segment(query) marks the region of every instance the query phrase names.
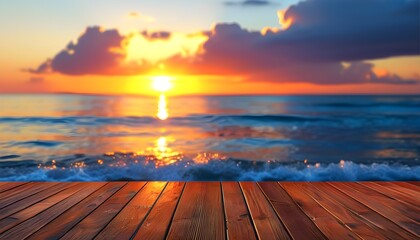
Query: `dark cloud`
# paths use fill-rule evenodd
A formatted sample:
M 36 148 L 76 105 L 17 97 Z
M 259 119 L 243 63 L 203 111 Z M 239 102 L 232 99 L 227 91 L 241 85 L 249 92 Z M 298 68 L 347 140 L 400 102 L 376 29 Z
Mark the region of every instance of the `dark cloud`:
M 172 34 L 171 32 L 167 31 L 162 31 L 152 32 L 145 31 L 141 32 L 141 35 L 150 41 L 159 40 L 169 40 L 171 38 Z
M 288 8 L 284 15 L 285 20 L 291 21 L 292 25 L 284 33 L 272 35 L 266 43 L 267 47 L 275 48 L 284 52 L 292 52 L 295 57 L 319 61 L 355 61 L 409 55 L 418 55 L 420 51 L 420 23 L 419 18 L 420 0 L 395 0 L 391 1 L 383 0 L 313 0 L 301 2 Z
M 263 0 L 246 0 L 244 1 L 225 1 L 224 4 L 228 6 L 264 6 L 271 5 L 272 3 L 271 1 Z
M 51 73 L 53 71 L 51 65 L 52 60 L 51 59 L 47 59 L 46 61 L 38 66 L 38 68 L 34 69 L 23 69 L 23 71 L 26 71 L 34 74 L 47 73 Z
M 217 23 L 211 32 L 204 32 L 208 37 L 196 55 L 187 57 L 180 55 L 174 56 L 162 62 L 174 73 L 212 75 L 241 75 L 253 80 L 283 82 L 308 82 L 318 84 L 379 83 L 390 83 L 399 84 L 416 83 L 418 79 L 405 79 L 392 73 L 379 75 L 374 72 L 374 65 L 365 61 L 390 57 L 420 55 L 420 43 L 419 0 L 308 0 L 289 7 L 285 12 L 283 21 L 290 21 L 290 27 L 284 30 L 269 30 L 264 33 L 248 30 L 235 23 Z M 52 71 L 70 75 L 85 74 L 144 74 L 151 66 L 147 64 L 127 66 L 123 61 L 125 55 L 123 47 L 127 37 L 122 36 L 115 30 L 102 31 L 97 26 L 86 30 L 76 43 L 72 43 L 55 57 L 40 65 L 34 72 L 47 72 Z M 165 39 L 171 36 L 170 32 L 150 32 L 144 31 L 143 36 L 152 39 Z
M 379 76 L 373 72 L 373 65 L 364 61 L 389 57 L 416 55 L 420 55 L 420 45 L 419 0 L 397 0 L 393 1 L 377 0 L 312 0 L 299 3 L 289 8 L 284 15 L 286 20 L 292 21 L 289 29 L 278 31 L 267 31 L 266 34 L 241 28 L 238 24 L 219 24 L 215 26 L 209 39 L 203 44 L 200 55 L 192 59 L 184 59 L 178 56 L 170 59 L 168 65 L 176 65 L 175 69 L 179 68 L 192 69 L 198 74 L 241 74 L 266 81 L 309 82 L 320 84 L 377 82 L 378 83 L 415 83 L 416 79 L 405 79 L 393 74 Z
M 108 75 L 117 75 L 134 74 L 142 66 L 130 65 L 124 62 L 126 55 L 124 47 L 126 43 L 126 37 L 120 35 L 117 30 L 103 30 L 99 27 L 89 27 L 79 38 L 76 43 L 72 42 L 69 43 L 66 48 L 59 53 L 52 59 L 48 60 L 40 65 L 37 69 L 28 70 L 33 73 L 47 73 L 51 71 L 69 75 L 83 75 L 87 74 Z

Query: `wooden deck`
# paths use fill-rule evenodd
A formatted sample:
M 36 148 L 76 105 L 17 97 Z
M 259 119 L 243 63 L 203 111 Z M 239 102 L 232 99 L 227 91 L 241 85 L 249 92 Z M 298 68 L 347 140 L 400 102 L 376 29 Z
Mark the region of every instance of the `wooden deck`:
M 117 182 L 59 183 L 54 182 L 38 183 L 29 182 L 15 183 L 0 182 L 0 239 L 185 239 L 362 239 L 420 239 L 420 182 L 311 183 L 243 182 Z

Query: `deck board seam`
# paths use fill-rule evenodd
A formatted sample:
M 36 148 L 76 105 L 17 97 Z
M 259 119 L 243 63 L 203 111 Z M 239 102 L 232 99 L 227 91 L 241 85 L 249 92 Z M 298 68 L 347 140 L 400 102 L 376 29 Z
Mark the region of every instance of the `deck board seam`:
M 2 220 L 16 213 L 24 210 L 42 201 L 59 193 L 67 189 L 72 186 L 69 186 L 49 196 L 43 197 L 45 198 L 39 198 L 41 199 L 37 200 L 31 204 L 25 207 L 18 211 L 11 213 L 8 215 L 2 218 L 0 218 L 0 220 Z M 20 201 L 32 196 L 36 194 L 34 194 L 27 197 L 20 199 L 19 199 L 11 204 L 5 206 L 1 208 L 0 207 L 0 211 L 4 209 L 5 208 L 12 206 L 12 205 L 17 203 L 20 202 Z M 47 188 L 36 193 L 40 193 L 44 191 L 48 190 Z M 56 184 L 56 185 L 52 185 L 54 186 L 58 185 L 59 183 Z
M 169 232 L 172 226 L 173 221 L 174 217 L 179 205 L 180 201 L 182 197 L 187 184 L 185 181 L 184 184 L 179 196 L 173 212 L 171 217 L 170 220 L 169 224 L 166 230 L 164 239 L 167 239 L 168 237 Z
M 243 197 L 245 201 L 250 218 L 251 222 L 255 232 L 257 239 L 261 239 L 260 235 L 258 234 L 258 230 L 255 222 L 253 217 L 252 216 L 251 211 L 249 206 L 249 202 L 245 196 L 244 190 L 243 187 L 239 181 L 238 185 L 239 184 Z
M 282 189 L 289 195 L 297 207 L 304 213 L 306 217 L 310 219 L 322 234 L 322 235 L 326 236 L 326 235 L 321 229 L 316 222 L 315 223 L 312 219 L 307 213 L 296 201 L 284 187 L 283 187 L 281 182 L 277 182 L 277 184 L 279 184 Z M 328 239 L 328 237 L 325 238 Z
M 31 192 L 31 194 L 20 199 L 16 199 L 12 202 L 6 205 L 1 206 L 0 210 L 1 209 L 2 209 L 14 204 L 19 201 L 30 197 L 43 191 L 49 189 L 47 188 L 45 189 L 39 189 L 34 191 L 36 192 Z M 21 184 L 23 185 L 19 185 L 11 189 L 7 190 L 8 191 L 24 185 L 26 184 Z M 58 183 L 55 184 L 51 186 L 54 186 L 60 184 Z M 37 183 L 35 182 L 29 182 L 32 183 Z
M 236 182 L 236 183 L 239 187 L 241 192 L 241 195 L 244 201 L 249 218 L 251 224 L 253 228 L 256 239 L 260 239 L 258 235 L 258 233 L 256 227 L 252 218 L 251 212 L 247 201 L 241 185 L 240 182 Z
M 373 209 L 365 204 L 361 202 L 357 199 L 349 195 L 333 184 L 332 184 L 329 182 L 326 183 L 332 186 L 349 197 L 353 199 L 371 210 L 371 211 L 375 212 L 380 215 L 384 218 L 392 222 L 396 225 L 400 227 L 403 230 L 413 235 L 417 238 L 420 237 L 417 234 L 411 231 L 410 231 L 403 226 L 402 226 L 398 223 L 387 217 L 381 213 Z M 412 219 L 407 218 L 410 220 Z
M 106 229 L 106 228 L 121 212 L 138 194 L 142 191 L 149 182 L 148 180 L 130 199 L 124 205 L 107 223 L 98 231 L 97 232 L 92 238 L 92 239 L 96 239 L 99 234 Z M 121 188 L 116 192 L 118 192 L 123 188 Z M 77 226 L 76 224 L 75 226 Z
M 360 214 L 356 211 L 352 209 L 348 206 L 339 202 L 338 202 L 342 207 L 349 211 L 355 216 L 363 222 L 367 222 L 365 224 L 369 226 L 369 224 L 370 224 L 377 228 L 384 230 L 383 226 L 377 224 L 379 223 L 376 222 L 371 220 Z M 354 201 L 365 207 L 374 213 L 380 216 L 386 220 L 387 221 L 388 221 L 400 230 L 406 233 L 414 238 L 416 238 L 416 236 L 412 233 L 406 230 L 399 225 L 385 217 L 377 212 L 372 210 L 372 209 L 341 191 L 335 188 L 337 190 L 341 193 L 348 197 L 349 199 Z M 322 191 L 327 194 L 324 190 L 320 190 L 318 186 L 314 185 L 314 187 L 318 189 L 320 191 Z
M 223 188 L 222 182 L 219 182 L 221 194 L 222 208 L 224 220 L 225 234 L 225 239 L 227 240 L 229 239 L 228 234 L 228 228 L 226 212 L 225 207 L 225 198 Z
M 18 187 L 31 183 L 32 182 L 23 182 L 22 184 L 14 186 L 8 189 L 0 191 L 0 193 L 3 193 Z
M 61 200 L 45 209 L 28 218 L 12 227 L 2 232 L 0 232 L 0 235 L 2 235 L 7 232 L 10 231 L 16 227 L 37 216 L 45 211 L 46 211 L 57 204 L 58 204 L 62 201 L 63 201 L 72 196 L 78 192 L 82 190 L 82 188 L 81 188 L 72 194 Z M 41 200 L 36 203 L 29 206 L 17 212 L 13 213 L 6 217 L 1 219 L 2 220 L 6 219 L 6 218 L 18 213 L 25 210 L 42 201 L 51 197 L 55 196 L 57 194 L 54 194 L 50 196 Z M 75 187 L 79 185 L 81 185 L 81 183 L 78 183 L 73 186 L 70 187 Z M 8 205 L 5 207 L 9 206 L 11 205 Z M 66 190 L 65 188 L 63 191 Z M 23 199 L 25 199 L 24 197 Z
M 167 187 L 168 186 L 168 182 L 166 182 L 165 186 L 163 188 L 156 199 L 155 200 L 150 208 L 144 216 L 140 223 L 138 225 L 130 238 L 130 240 L 134 239 L 134 238 L 141 227 L 145 221 L 156 204 L 160 198 L 163 194 L 163 193 Z
M 408 203 L 408 206 L 416 208 L 416 210 L 420 211 L 420 208 L 416 205 L 405 201 L 392 196 L 386 195 L 386 194 L 379 191 L 380 190 L 375 189 L 368 185 L 366 185 L 360 182 L 357 182 L 357 183 L 374 191 L 390 198 L 401 203 L 402 204 L 407 205 Z M 385 188 L 387 190 L 395 193 L 399 193 L 399 194 L 404 195 L 403 193 L 400 193 L 391 188 L 388 188 L 390 187 L 380 185 L 374 182 L 368 182 L 375 185 L 379 187 Z
M 83 190 L 83 188 L 80 188 L 80 189 L 76 191 L 72 194 L 59 201 L 45 209 L 41 211 L 27 219 L 26 219 L 18 224 L 7 230 L 1 233 L 1 235 L 3 235 L 11 231 L 15 228 L 34 218 L 48 210 L 53 207 L 70 198 L 76 194 Z M 79 201 L 72 205 L 70 208 L 76 205 L 80 202 L 86 198 L 86 196 Z M 84 184 L 80 182 L 75 185 L 71 187 L 74 187 L 82 184 Z M 50 220 L 48 223 L 44 224 L 44 226 L 50 222 Z M 41 226 L 41 228 L 37 230 L 37 231 L 43 228 Z M 55 196 L 55 194 L 51 196 L 49 197 Z M 60 213 L 60 214 L 61 215 L 63 212 Z M 26 237 L 27 239 L 30 235 L 27 237 Z M 69 189 L 68 187 L 66 190 Z M 104 185 L 106 185 L 105 183 Z
M 99 188 L 90 194 L 85 198 L 78 202 L 68 209 L 66 210 L 46 224 L 43 226 L 47 225 L 53 221 L 58 218 L 66 212 L 69 211 L 78 204 L 82 201 L 94 194 L 98 191 L 107 186 L 111 182 L 106 182 L 108 183 L 104 185 Z M 82 218 L 78 221 L 70 228 L 66 231 L 61 233 L 61 235 L 59 238 L 59 239 L 65 235 L 70 231 L 82 221 L 87 217 L 94 211 L 103 204 L 101 203 L 92 210 L 89 214 Z M 117 192 L 126 185 L 129 183 L 127 182 L 125 182 L 125 184 L 121 186 L 121 188 L 104 200 L 104 202 L 110 198 Z M 28 238 L 34 234 L 35 234 L 43 229 L 44 228 L 41 228 L 39 229 L 27 237 Z
M 257 183 L 256 184 L 263 194 L 266 200 L 268 201 L 269 205 L 275 213 L 278 219 L 284 228 L 287 232 L 290 238 L 293 239 L 293 236 L 290 230 L 286 225 L 283 220 L 280 216 L 280 215 L 277 211 L 273 205 L 271 201 L 260 185 L 261 184 Z
M 414 183 L 415 182 L 409 181 L 407 182 L 405 182 L 416 187 L 420 187 Z
M 342 220 L 341 220 L 339 216 L 337 216 L 332 212 L 325 207 L 316 199 L 310 194 L 305 193 L 309 196 L 309 197 L 315 201 L 318 205 L 326 211 L 337 220 L 345 227 L 361 239 L 365 239 L 361 235 L 355 232 Z M 353 214 L 353 215 L 357 220 L 358 218 L 359 223 L 363 223 L 362 224 L 367 226 L 368 228 L 373 230 L 370 226 L 360 220 L 359 219 L 358 217 Z M 343 205 L 339 204 L 337 204 L 341 206 Z M 352 210 L 351 212 L 353 213 Z M 348 210 L 347 208 L 346 210 Z

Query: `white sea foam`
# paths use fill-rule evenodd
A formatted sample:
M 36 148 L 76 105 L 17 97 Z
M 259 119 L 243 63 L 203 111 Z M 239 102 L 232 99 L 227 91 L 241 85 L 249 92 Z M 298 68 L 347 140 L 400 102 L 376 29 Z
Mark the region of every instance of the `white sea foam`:
M 249 181 L 351 181 L 383 180 L 386 181 L 409 180 L 420 181 L 420 166 L 392 165 L 384 163 L 360 164 L 349 161 L 344 161 L 337 163 L 308 165 L 301 163 L 296 163 L 287 165 L 278 163 L 267 163 L 255 164 L 231 160 L 213 160 L 205 164 L 198 164 L 191 162 L 185 162 L 156 168 L 155 164 L 149 164 L 129 162 L 120 166 L 98 165 L 86 165 L 82 167 L 57 168 L 31 167 L 12 167 L 2 168 L 2 172 L 0 175 L 0 181 L 103 181 L 136 180 L 190 181 L 197 180 L 213 181 L 226 180 Z

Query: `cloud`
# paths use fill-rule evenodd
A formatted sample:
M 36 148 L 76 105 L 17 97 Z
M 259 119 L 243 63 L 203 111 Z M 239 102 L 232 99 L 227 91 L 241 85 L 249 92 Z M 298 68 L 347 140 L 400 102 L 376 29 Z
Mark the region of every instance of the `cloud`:
M 390 57 L 416 55 L 420 54 L 420 29 L 418 1 L 410 0 L 385 1 L 381 0 L 310 0 L 292 6 L 285 11 L 283 21 L 290 21 L 290 27 L 284 30 L 268 30 L 264 34 L 256 31 L 249 31 L 234 23 L 217 24 L 213 29 L 209 39 L 203 44 L 200 55 L 187 59 L 178 56 L 170 59 L 167 65 L 172 65 L 176 68 L 191 69 L 198 74 L 240 74 L 264 81 L 303 82 L 310 82 L 320 84 L 351 83 L 416 83 L 418 79 L 405 79 L 394 74 L 390 74 L 379 76 L 374 72 L 374 66 L 365 61 Z
M 306 82 L 318 84 L 379 83 L 402 84 L 419 83 L 418 79 L 405 79 L 395 74 L 389 73 L 378 75 L 375 71 L 374 65 L 366 61 L 401 56 L 414 56 L 420 54 L 420 41 L 419 2 L 415 0 L 308 0 L 294 5 L 279 13 L 280 23 L 288 23 L 289 27 L 281 29 L 271 28 L 263 32 L 248 30 L 235 23 L 220 23 L 215 25 L 211 31 L 203 31 L 208 38 L 194 55 L 175 55 L 156 64 L 163 64 L 174 73 L 206 75 L 230 75 L 241 76 L 253 81 L 292 82 Z M 88 29 L 75 43 L 71 43 L 52 59 L 45 62 L 31 72 L 57 72 L 70 75 L 93 74 L 104 75 L 121 74 L 144 74 L 154 67 L 146 62 L 139 64 L 127 64 L 124 60 L 126 55 L 124 45 L 129 37 L 121 36 L 117 30 L 102 30 L 96 26 Z M 141 34 L 150 40 L 171 38 L 171 32 L 145 32 Z
M 169 40 L 171 38 L 172 34 L 171 32 L 167 31 L 147 32 L 149 31 L 146 30 L 142 32 L 141 31 L 141 35 L 145 38 L 150 41 L 159 40 Z
M 146 22 L 155 22 L 156 20 L 155 18 L 147 15 L 142 14 L 138 12 L 130 12 L 129 14 L 128 12 L 128 17 L 132 19 L 138 19 L 142 20 Z
M 264 6 L 271 5 L 272 3 L 271 1 L 263 0 L 245 0 L 243 1 L 225 1 L 224 4 L 228 6 Z
M 99 27 L 88 27 L 84 33 L 79 38 L 76 42 L 70 42 L 65 49 L 58 53 L 55 57 L 44 62 L 36 69 L 30 69 L 29 72 L 34 73 L 42 73 L 57 72 L 69 75 L 125 75 L 134 74 L 143 67 L 134 63 L 130 64 L 125 62 L 126 53 L 124 48 L 126 44 L 127 37 L 120 35 L 117 30 L 104 30 Z
M 355 61 L 409 55 L 418 55 L 420 51 L 420 40 L 419 1 L 415 0 L 396 0 L 392 1 L 376 0 L 313 0 L 301 2 L 288 8 L 282 17 L 281 21 L 287 21 L 291 22 L 290 28 L 280 34 L 273 34 L 267 44 L 281 51 L 291 51 L 297 57 L 305 59 L 320 61 Z

